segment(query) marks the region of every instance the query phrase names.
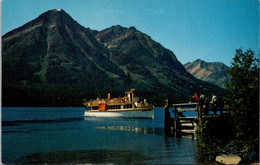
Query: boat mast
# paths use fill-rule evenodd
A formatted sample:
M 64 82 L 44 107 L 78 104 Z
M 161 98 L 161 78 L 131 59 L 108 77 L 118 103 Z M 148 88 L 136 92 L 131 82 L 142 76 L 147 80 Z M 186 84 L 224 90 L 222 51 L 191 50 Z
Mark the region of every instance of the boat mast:
M 113 94 L 114 96 L 113 91 L 113 74 L 112 76 L 112 84 L 110 85 L 112 85 L 111 98 L 113 98 Z
M 128 71 L 128 91 L 130 91 L 130 73 Z
M 96 86 L 95 87 L 95 88 L 97 92 L 99 98 L 101 99 L 101 96 Z

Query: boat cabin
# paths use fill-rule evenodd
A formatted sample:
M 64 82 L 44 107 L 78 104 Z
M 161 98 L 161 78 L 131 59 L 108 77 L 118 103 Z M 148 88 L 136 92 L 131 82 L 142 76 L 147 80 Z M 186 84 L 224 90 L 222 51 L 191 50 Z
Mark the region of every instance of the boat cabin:
M 140 97 L 140 92 L 135 89 L 130 89 L 129 91 L 125 92 L 125 95 L 130 102 L 135 102 L 139 101 Z

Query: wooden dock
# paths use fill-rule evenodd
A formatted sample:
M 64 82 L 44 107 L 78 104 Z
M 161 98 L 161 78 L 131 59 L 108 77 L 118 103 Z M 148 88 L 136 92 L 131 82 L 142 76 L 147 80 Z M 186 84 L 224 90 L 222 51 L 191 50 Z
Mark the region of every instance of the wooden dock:
M 201 125 L 201 119 L 204 118 L 218 118 L 223 116 L 227 116 L 229 114 L 229 110 L 225 108 L 223 108 L 227 106 L 211 107 L 208 105 L 203 105 L 199 103 L 186 103 L 172 104 L 172 107 L 169 107 L 169 105 L 168 100 L 165 100 L 165 108 L 164 106 L 165 114 L 165 118 L 164 125 L 165 135 L 167 136 L 171 136 L 175 133 L 183 132 L 194 133 L 198 130 Z M 195 115 L 191 117 L 185 116 L 184 113 L 186 114 L 190 112 L 195 112 L 196 115 Z

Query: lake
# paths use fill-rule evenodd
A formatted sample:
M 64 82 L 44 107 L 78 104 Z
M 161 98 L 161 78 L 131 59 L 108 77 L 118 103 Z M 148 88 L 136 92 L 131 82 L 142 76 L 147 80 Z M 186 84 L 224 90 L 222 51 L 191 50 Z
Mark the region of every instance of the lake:
M 163 108 L 155 108 L 155 119 L 115 118 L 87 118 L 83 116 L 85 108 L 81 107 L 77 108 L 61 107 L 63 108 L 31 108 L 22 107 L 17 108 L 11 107 L 4 107 L 2 110 L 2 162 L 6 164 L 12 164 L 16 163 L 23 164 L 50 163 L 98 163 L 102 164 L 106 163 L 119 164 L 197 164 L 197 141 L 189 138 L 164 137 L 164 112 Z

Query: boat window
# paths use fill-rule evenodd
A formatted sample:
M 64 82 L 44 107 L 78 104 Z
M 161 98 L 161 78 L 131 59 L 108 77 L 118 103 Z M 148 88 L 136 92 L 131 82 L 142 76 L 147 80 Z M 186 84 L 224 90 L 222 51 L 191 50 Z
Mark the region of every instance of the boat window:
M 121 108 L 120 105 L 108 105 L 108 109 L 120 109 Z
M 124 109 L 132 108 L 132 104 L 126 104 L 128 105 L 124 105 Z
M 98 106 L 94 106 L 93 105 L 92 110 L 98 110 Z

